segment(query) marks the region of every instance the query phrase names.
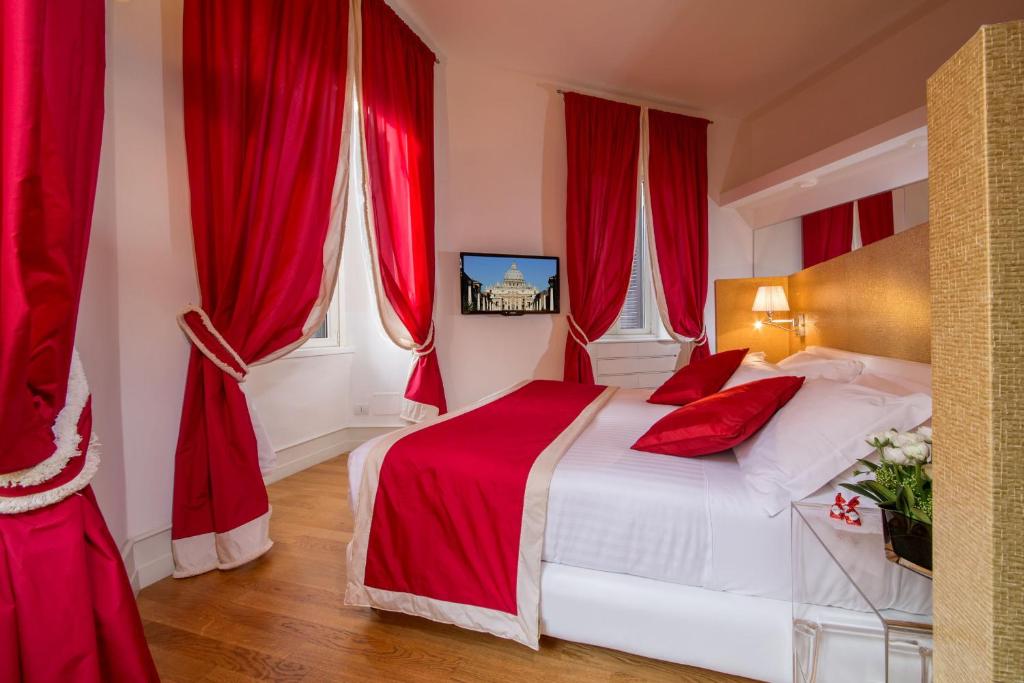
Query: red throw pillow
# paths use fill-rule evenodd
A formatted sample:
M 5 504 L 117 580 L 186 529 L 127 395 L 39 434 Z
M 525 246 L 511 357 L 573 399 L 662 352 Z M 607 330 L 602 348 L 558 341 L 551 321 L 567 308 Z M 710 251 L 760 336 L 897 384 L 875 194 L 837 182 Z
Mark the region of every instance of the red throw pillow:
M 690 457 L 718 453 L 741 443 L 759 429 L 794 396 L 804 382 L 804 377 L 782 376 L 760 380 L 737 386 L 689 404 L 672 412 L 653 425 L 631 448 L 638 450 L 663 454 Z
M 682 406 L 717 393 L 741 364 L 749 349 L 737 349 L 714 354 L 705 359 L 690 363 L 679 370 L 651 395 L 647 402 Z

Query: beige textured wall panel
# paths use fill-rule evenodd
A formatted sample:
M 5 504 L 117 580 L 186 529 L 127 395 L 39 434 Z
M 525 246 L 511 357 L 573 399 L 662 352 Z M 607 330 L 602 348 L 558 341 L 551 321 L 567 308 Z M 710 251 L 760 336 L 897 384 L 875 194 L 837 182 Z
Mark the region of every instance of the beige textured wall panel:
M 756 330 L 753 324 L 765 314 L 751 311 L 758 286 L 779 286 L 788 287 L 788 277 L 781 276 L 753 278 L 715 280 L 716 322 L 716 351 L 722 351 L 740 348 L 748 348 L 752 351 L 764 351 L 768 361 L 776 362 L 789 355 L 789 341 L 790 333 L 780 329 L 765 326 Z M 788 314 L 780 313 L 777 318 L 789 318 Z
M 1024 79 L 1024 22 L 984 27 L 928 81 L 928 92 L 933 334 L 933 370 L 936 492 L 935 515 L 935 572 L 936 680 L 945 683 L 968 681 L 1020 681 L 1024 675 L 1024 452 L 1024 345 Z

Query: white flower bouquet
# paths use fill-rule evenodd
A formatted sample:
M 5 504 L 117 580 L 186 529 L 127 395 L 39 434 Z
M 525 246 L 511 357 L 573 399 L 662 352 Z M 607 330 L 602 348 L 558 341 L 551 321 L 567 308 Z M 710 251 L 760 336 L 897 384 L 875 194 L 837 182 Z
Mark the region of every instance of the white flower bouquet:
M 874 500 L 883 511 L 887 541 L 891 541 L 896 554 L 930 570 L 931 566 L 931 533 L 933 509 L 932 480 L 932 431 L 930 427 L 921 427 L 912 432 L 887 431 L 870 435 L 867 441 L 879 454 L 880 458 L 877 464 L 865 459 L 859 461 L 868 469 L 855 471 L 854 475 L 869 474 L 874 478 L 841 484 L 844 488 Z

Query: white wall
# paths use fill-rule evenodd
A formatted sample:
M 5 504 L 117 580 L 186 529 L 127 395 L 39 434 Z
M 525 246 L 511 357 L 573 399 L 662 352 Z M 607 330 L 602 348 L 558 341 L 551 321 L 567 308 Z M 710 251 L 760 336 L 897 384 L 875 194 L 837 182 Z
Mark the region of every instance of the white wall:
M 349 383 L 353 354 L 348 352 L 304 357 L 286 357 L 265 365 L 253 367 L 246 381 L 245 390 L 253 402 L 275 450 L 281 450 L 319 437 L 350 425 L 352 412 Z
M 893 194 L 894 210 L 894 231 L 898 233 L 926 222 L 929 220 L 928 205 L 928 181 L 924 180 L 895 190 Z
M 782 276 L 792 274 L 802 269 L 802 242 L 801 219 L 797 218 L 781 222 L 773 225 L 753 231 L 755 258 L 754 277 Z
M 83 362 L 92 394 L 94 430 L 101 440 L 101 467 L 91 483 L 116 544 L 120 546 L 127 539 L 127 513 L 120 385 L 117 292 L 117 244 L 114 184 L 115 179 L 112 137 L 112 118 L 108 116 L 105 120 L 91 238 L 88 252 L 76 338 L 76 344 Z M 109 111 L 113 98 L 113 79 L 109 70 L 106 79 L 106 106 Z
M 438 69 L 436 155 L 438 196 L 437 219 L 437 342 L 450 407 L 458 407 L 526 378 L 561 378 L 566 329 L 565 314 L 568 304 L 564 273 L 565 175 L 565 142 L 562 98 L 551 88 L 540 87 L 536 78 L 458 60 L 445 60 Z M 540 254 L 562 258 L 562 314 L 513 317 L 460 315 L 458 294 L 459 251 Z
M 716 350 L 715 281 L 719 279 L 750 277 L 752 271 L 753 243 L 754 233 L 735 209 L 720 208 L 712 201 L 709 207 L 709 275 L 708 296 L 705 308 L 705 322 L 707 333 L 712 352 Z
M 565 280 L 565 201 L 566 173 L 563 99 L 552 86 L 535 77 L 447 57 L 439 67 L 437 92 L 438 260 L 438 341 L 450 407 L 458 407 L 525 378 L 561 378 L 569 301 Z M 555 316 L 461 316 L 458 299 L 458 255 L 460 251 L 541 254 L 562 258 L 562 314 Z M 706 315 L 709 337 L 714 340 L 714 278 L 750 276 L 752 231 L 733 209 L 721 209 L 712 200 L 709 213 L 709 293 Z M 724 144 L 729 142 L 727 128 L 715 129 Z M 708 155 L 713 159 L 723 156 L 716 147 Z
M 169 524 L 173 457 L 184 384 L 188 347 L 174 320 L 181 305 L 197 300 L 189 222 L 181 110 L 180 59 L 180 3 L 113 3 L 108 6 L 112 21 L 108 53 L 108 71 L 113 81 L 113 105 L 106 115 L 113 121 L 114 136 L 106 141 L 113 151 L 117 246 L 118 308 L 122 418 L 127 496 L 127 534 L 132 537 Z

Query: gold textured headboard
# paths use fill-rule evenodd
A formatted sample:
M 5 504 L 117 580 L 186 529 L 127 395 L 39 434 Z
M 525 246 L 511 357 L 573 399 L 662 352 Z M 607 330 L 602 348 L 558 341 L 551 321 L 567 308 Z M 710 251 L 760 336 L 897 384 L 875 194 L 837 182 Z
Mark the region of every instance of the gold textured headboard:
M 809 345 L 819 345 L 861 353 L 930 363 L 931 352 L 928 224 L 922 224 L 875 243 L 786 277 L 716 280 L 716 345 L 718 350 L 747 347 L 754 351 L 764 351 L 769 360 L 776 361 Z M 757 287 L 766 284 L 784 285 L 793 312 L 804 313 L 807 319 L 807 336 L 801 339 L 789 332 L 770 328 L 754 329 L 753 323 L 757 315 L 750 310 Z

